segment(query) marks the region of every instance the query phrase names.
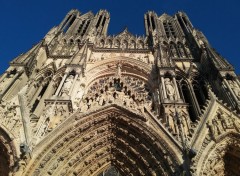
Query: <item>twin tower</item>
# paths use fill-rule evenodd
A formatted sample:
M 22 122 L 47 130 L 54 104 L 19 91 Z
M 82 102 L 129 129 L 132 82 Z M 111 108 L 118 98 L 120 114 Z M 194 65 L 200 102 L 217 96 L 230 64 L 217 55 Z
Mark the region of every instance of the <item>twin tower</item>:
M 109 11 L 101 10 L 95 15 L 91 12 L 82 15 L 78 10 L 71 10 L 59 25 L 52 28 L 41 41 L 28 51 L 20 55 L 10 62 L 10 67 L 0 76 L 0 175 L 30 176 L 65 175 L 83 176 L 94 175 L 98 176 L 107 175 L 151 175 L 155 176 L 164 175 L 174 176 L 185 175 L 201 176 L 212 175 L 238 175 L 240 171 L 240 84 L 233 67 L 219 54 L 212 47 L 202 32 L 193 27 L 187 15 L 181 11 L 172 16 L 166 14 L 158 15 L 150 10 L 144 16 L 144 20 L 146 36 L 137 36 L 132 34 L 126 29 L 115 35 L 108 35 L 107 31 L 110 19 Z

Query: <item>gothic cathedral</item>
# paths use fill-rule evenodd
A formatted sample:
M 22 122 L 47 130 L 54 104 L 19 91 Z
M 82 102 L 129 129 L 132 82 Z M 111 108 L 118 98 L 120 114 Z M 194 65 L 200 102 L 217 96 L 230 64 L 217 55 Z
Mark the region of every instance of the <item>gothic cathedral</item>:
M 0 76 L 0 176 L 80 176 L 142 176 L 240 176 L 240 82 L 232 66 L 216 51 L 212 47 L 202 32 L 193 27 L 187 15 L 183 12 L 179 12 L 172 16 L 165 14 L 158 16 L 153 10 L 144 14 L 145 36 L 134 35 L 126 29 L 115 35 L 107 35 L 110 15 L 106 10 L 100 10 L 96 15 L 91 12 L 83 14 L 76 10 L 71 10 L 59 25 L 51 29 L 42 40 L 28 51 L 11 61 L 9 68 Z

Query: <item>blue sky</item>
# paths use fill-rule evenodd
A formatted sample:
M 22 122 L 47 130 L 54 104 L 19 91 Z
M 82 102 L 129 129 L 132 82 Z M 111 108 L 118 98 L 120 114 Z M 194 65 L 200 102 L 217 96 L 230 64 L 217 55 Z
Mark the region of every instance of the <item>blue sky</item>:
M 31 46 L 40 41 L 44 36 L 53 26 L 58 25 L 65 16 L 67 12 L 74 8 L 84 13 L 91 10 L 95 13 L 100 9 L 105 9 L 109 11 L 111 15 L 111 17 L 108 34 L 116 34 L 122 31 L 127 26 L 130 32 L 134 34 L 143 35 L 144 33 L 144 24 L 143 15 L 149 10 L 153 10 L 159 15 L 166 13 L 172 15 L 179 11 L 185 11 L 188 15 L 193 25 L 204 33 L 213 47 L 235 67 L 237 74 L 240 74 L 240 56 L 239 46 L 240 32 L 238 31 L 240 27 L 240 15 L 239 11 L 240 5 L 240 0 L 154 0 L 43 0 L 39 1 L 27 0 L 0 0 L 0 13 L 1 17 L 0 40 L 0 60 L 1 65 L 0 69 L 0 73 L 4 72 L 8 66 L 8 63 L 15 57 L 31 48 Z

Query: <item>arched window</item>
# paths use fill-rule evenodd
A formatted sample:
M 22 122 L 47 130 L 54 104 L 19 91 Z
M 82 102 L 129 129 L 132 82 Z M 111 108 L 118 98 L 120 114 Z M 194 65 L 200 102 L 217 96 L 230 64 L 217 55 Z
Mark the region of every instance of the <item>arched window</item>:
M 103 48 L 101 47 L 104 47 L 104 43 L 105 43 L 103 39 L 101 39 L 99 46 L 99 47 Z
M 138 47 L 139 49 L 143 49 L 144 47 L 144 43 L 141 39 L 139 42 L 138 40 Z
M 192 81 L 192 85 L 196 98 L 198 103 L 201 109 L 205 103 L 206 99 L 208 98 L 208 94 L 206 89 L 205 86 L 204 82 L 199 79 L 200 78 L 196 78 Z
M 74 17 L 71 17 L 63 28 L 63 31 L 66 33 L 71 26 L 75 20 L 76 19 L 76 15 L 72 16 Z
M 113 47 L 112 46 L 112 40 L 110 39 L 108 39 L 106 43 L 106 47 L 109 48 Z
M 131 48 L 135 49 L 136 47 L 136 42 L 133 40 L 131 40 L 129 48 Z
M 198 114 L 196 108 L 196 102 L 194 100 L 193 93 L 190 88 L 189 83 L 180 76 L 176 76 L 177 84 L 179 92 L 181 98 L 188 106 L 189 115 L 192 122 L 195 122 L 197 120 L 198 116 Z
M 114 44 L 115 48 L 119 48 L 120 46 L 120 42 L 121 41 L 117 40 L 115 42 L 115 46 Z
M 73 39 L 70 39 L 69 44 L 71 47 L 74 43 Z
M 122 48 L 124 49 L 128 48 L 128 43 L 125 39 L 122 43 Z

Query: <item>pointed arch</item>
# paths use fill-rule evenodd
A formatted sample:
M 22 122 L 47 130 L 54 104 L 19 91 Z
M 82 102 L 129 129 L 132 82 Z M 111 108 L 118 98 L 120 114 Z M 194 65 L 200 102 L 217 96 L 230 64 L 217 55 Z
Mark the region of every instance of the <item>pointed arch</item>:
M 110 165 L 116 166 L 123 175 L 133 174 L 131 175 L 171 175 L 178 174 L 178 170 L 180 163 L 178 157 L 174 151 L 166 141 L 163 136 L 158 134 L 154 129 L 147 124 L 143 117 L 140 116 L 119 106 L 112 105 L 103 108 L 97 112 L 93 111 L 89 113 L 83 114 L 77 112 L 72 116 L 51 134 L 44 139 L 36 148 L 34 152 L 35 157 L 35 161 L 27 170 L 24 174 L 27 175 L 71 175 L 96 175 L 102 172 L 107 167 Z
M 17 154 L 17 150 L 14 143 L 14 136 L 10 133 L 5 128 L 0 126 L 0 163 L 0 175 L 9 175 L 14 168 L 16 163 L 18 160 Z M 1 118 L 3 118 L 2 116 Z
M 196 174 L 201 176 L 204 175 L 238 175 L 240 171 L 239 164 L 240 166 L 240 154 L 239 156 L 240 148 L 240 137 L 239 133 L 237 133 L 231 132 L 233 133 L 229 133 L 216 141 L 217 142 L 211 142 L 206 148 L 204 153 L 201 157 L 196 168 Z

